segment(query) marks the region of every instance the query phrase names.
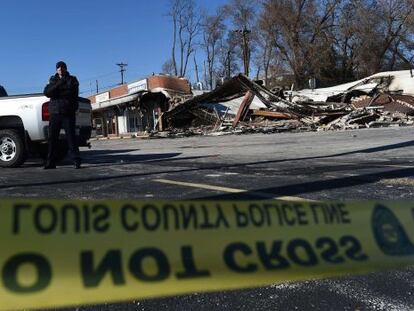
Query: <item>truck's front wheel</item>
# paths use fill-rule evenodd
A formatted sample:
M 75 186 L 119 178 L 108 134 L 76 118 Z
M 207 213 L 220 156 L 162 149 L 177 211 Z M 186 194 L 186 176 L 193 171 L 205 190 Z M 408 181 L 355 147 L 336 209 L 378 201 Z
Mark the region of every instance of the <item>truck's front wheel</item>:
M 26 156 L 25 146 L 24 141 L 21 135 L 16 130 L 12 130 L 6 129 L 8 130 L 0 130 L 0 167 L 15 167 L 19 166 L 24 163 Z

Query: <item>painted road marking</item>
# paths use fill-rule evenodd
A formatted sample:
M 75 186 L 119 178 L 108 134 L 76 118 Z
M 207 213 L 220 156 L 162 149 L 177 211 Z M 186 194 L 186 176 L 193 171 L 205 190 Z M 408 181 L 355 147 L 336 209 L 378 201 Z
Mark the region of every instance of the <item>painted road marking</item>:
M 261 192 L 250 191 L 242 189 L 232 188 L 212 185 L 196 183 L 183 182 L 165 179 L 156 179 L 153 181 L 166 184 L 182 186 L 187 187 L 197 188 L 209 190 L 225 192 L 230 193 L 243 193 L 248 192 L 258 196 L 270 199 L 274 199 L 286 201 L 309 202 L 316 202 L 318 201 L 298 197 L 288 196 L 281 196 L 275 197 L 274 194 Z

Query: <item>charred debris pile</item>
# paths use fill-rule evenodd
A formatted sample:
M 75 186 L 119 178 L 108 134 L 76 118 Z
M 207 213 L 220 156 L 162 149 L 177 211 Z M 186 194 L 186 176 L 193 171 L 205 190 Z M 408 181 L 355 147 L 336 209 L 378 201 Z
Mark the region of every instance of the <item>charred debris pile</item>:
M 414 97 L 388 91 L 386 80 L 380 80 L 376 83 L 360 83 L 342 91 L 338 92 L 322 101 L 315 100 L 301 92 L 288 92 L 276 89 L 270 90 L 242 75 L 238 75 L 212 91 L 187 99 L 173 99 L 169 110 L 163 113 L 159 121 L 161 130 L 151 135 L 162 137 L 174 137 L 196 135 L 223 135 L 237 133 L 268 133 L 288 131 L 312 131 L 339 130 L 394 126 L 408 126 L 414 124 Z

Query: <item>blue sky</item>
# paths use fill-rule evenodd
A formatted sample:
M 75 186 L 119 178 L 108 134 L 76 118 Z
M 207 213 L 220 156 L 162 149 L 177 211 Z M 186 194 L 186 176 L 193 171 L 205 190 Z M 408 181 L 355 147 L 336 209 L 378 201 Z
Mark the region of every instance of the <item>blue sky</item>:
M 171 23 L 166 14 L 168 7 L 168 0 L 72 0 L 68 1 L 50 0 L 1 0 L 0 17 L 1 40 L 0 51 L 0 82 L 10 94 L 41 92 L 50 75 L 54 73 L 57 60 L 66 60 L 70 72 L 79 78 L 81 91 L 86 96 L 95 86 L 95 79 L 99 80 L 102 87 L 120 82 L 120 76 L 116 63 L 125 62 L 129 64 L 125 77 L 128 82 L 151 74 L 161 72 L 162 65 L 170 55 L 172 36 Z M 197 0 L 199 5 L 211 11 L 227 2 L 226 0 L 211 0 L 205 1 Z

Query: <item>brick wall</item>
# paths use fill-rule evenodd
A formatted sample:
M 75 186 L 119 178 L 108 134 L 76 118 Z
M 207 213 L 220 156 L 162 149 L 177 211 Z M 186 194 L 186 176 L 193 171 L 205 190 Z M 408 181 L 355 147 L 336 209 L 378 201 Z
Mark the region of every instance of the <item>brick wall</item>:
M 128 93 L 128 88 L 126 84 L 120 86 L 110 90 L 110 98 L 114 98 L 129 94 Z
M 127 84 L 126 84 L 119 86 L 110 90 L 109 91 L 109 98 L 114 98 L 129 94 L 128 93 L 128 89 Z M 95 96 L 96 95 L 88 97 L 88 98 L 91 102 L 92 103 L 96 103 L 96 99 Z M 103 92 L 100 94 L 105 93 L 107 92 Z
M 148 77 L 148 86 L 149 90 L 151 90 L 157 88 L 162 88 L 175 91 L 186 94 L 191 94 L 191 88 L 189 83 L 188 80 L 172 76 L 152 76 Z

